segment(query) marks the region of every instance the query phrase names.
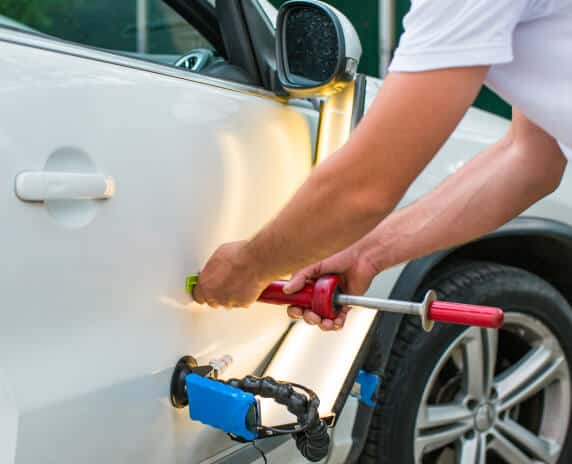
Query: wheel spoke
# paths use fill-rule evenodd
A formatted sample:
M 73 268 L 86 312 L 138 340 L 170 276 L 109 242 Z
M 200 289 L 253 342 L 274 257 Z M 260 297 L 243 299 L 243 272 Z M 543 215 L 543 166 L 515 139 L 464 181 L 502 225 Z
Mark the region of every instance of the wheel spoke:
M 533 464 L 532 460 L 518 448 L 507 439 L 499 433 L 495 431 L 493 439 L 489 445 L 489 449 L 493 450 L 508 463 L 513 464 Z
M 554 463 L 560 452 L 560 447 L 556 444 L 534 434 L 511 419 L 508 418 L 497 423 L 497 430 L 503 433 L 507 438 L 511 439 L 514 444 L 524 450 L 529 454 L 545 463 Z
M 456 460 L 457 464 L 486 464 L 486 440 L 484 435 L 475 435 L 473 438 L 462 440 L 461 444 L 457 452 L 457 458 Z
M 498 340 L 499 334 L 498 330 L 492 329 L 483 330 L 484 346 L 485 372 L 485 389 L 488 396 L 494 383 L 494 376 L 496 365 L 498 350 Z
M 472 424 L 468 423 L 458 423 L 451 426 L 438 428 L 421 434 L 415 439 L 415 454 L 416 462 L 419 462 L 423 453 L 432 451 L 450 444 L 457 440 L 466 432 L 472 428 Z
M 487 369 L 485 357 L 485 347 L 487 344 L 483 335 L 487 332 L 478 328 L 473 328 L 468 330 L 463 344 L 464 350 L 464 362 L 465 388 L 466 392 L 472 399 L 481 400 L 485 397 L 486 391 L 486 385 Z
M 450 404 L 427 406 L 421 414 L 418 420 L 418 427 L 421 429 L 433 428 L 448 425 L 452 425 L 472 418 L 472 412 L 466 407 L 460 403 L 450 403 Z
M 554 381 L 560 374 L 560 369 L 564 362 L 564 358 L 561 356 L 555 359 L 551 359 L 552 353 L 547 347 L 540 347 L 531 351 L 516 364 L 506 371 L 500 374 L 495 380 L 495 385 L 500 399 L 499 410 L 502 411 L 508 409 L 532 396 Z

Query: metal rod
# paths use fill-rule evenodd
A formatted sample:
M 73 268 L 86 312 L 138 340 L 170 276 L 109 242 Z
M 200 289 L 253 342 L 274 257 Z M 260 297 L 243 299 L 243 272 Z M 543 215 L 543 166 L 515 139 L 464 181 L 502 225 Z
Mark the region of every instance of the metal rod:
M 420 316 L 422 315 L 422 304 L 410 302 L 390 300 L 341 294 L 338 294 L 334 300 L 336 304 L 344 306 L 358 306 L 382 311 L 389 312 Z

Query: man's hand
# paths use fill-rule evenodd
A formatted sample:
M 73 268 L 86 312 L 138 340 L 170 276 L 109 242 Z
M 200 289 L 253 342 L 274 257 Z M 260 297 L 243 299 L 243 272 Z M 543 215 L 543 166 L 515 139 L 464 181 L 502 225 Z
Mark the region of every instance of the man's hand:
M 245 241 L 224 244 L 215 251 L 200 274 L 198 283 L 193 292 L 193 299 L 200 304 L 206 303 L 212 307 L 218 307 L 233 308 L 246 307 L 254 303 L 270 281 L 259 275 L 255 261 L 248 253 Z
M 294 293 L 302 289 L 308 280 L 314 280 L 325 274 L 337 274 L 341 276 L 341 286 L 344 292 L 355 295 L 361 295 L 366 292 L 370 285 L 372 280 L 379 271 L 360 256 L 359 243 L 314 265 L 308 267 L 295 274 L 285 289 L 285 293 Z M 344 307 L 335 320 L 323 319 L 312 311 L 293 306 L 288 309 L 288 314 L 291 318 L 298 319 L 303 318 L 309 325 L 318 325 L 324 331 L 338 330 L 343 327 L 349 307 Z

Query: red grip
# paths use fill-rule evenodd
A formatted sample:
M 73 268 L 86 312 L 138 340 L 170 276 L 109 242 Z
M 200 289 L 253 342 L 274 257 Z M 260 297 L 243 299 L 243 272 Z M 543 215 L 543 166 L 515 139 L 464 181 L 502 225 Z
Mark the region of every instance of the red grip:
M 259 298 L 258 301 L 278 305 L 295 305 L 303 308 L 310 309 L 312 306 L 312 301 L 314 290 L 314 283 L 309 283 L 299 292 L 292 294 L 286 294 L 282 291 L 288 282 L 286 281 L 275 281 L 268 287 L 264 291 Z
M 487 328 L 499 328 L 503 325 L 504 317 L 503 311 L 499 308 L 493 307 L 480 306 L 441 301 L 435 301 L 429 306 L 428 317 L 430 320 L 454 324 L 477 326 Z
M 309 283 L 299 292 L 292 294 L 286 294 L 282 291 L 288 282 L 286 281 L 275 281 L 262 293 L 258 300 L 261 302 L 279 305 L 295 305 L 306 309 L 310 309 L 323 318 L 330 319 L 335 319 L 339 311 L 333 300 L 338 288 L 340 277 L 335 275 L 327 275 L 321 277 L 315 282 Z

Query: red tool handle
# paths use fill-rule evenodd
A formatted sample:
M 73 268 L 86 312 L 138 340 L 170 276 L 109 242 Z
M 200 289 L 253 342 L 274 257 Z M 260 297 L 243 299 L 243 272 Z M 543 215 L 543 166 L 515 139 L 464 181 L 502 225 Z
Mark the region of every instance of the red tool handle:
M 335 275 L 329 275 L 319 278 L 315 283 L 307 283 L 305 287 L 299 292 L 292 294 L 286 294 L 282 291 L 287 283 L 286 281 L 275 281 L 262 293 L 258 300 L 262 302 L 281 305 L 292 305 L 311 310 L 323 318 L 331 319 L 335 319 L 341 308 L 334 303 L 334 297 L 339 287 L 340 277 Z
M 272 304 L 283 305 L 292 305 L 311 310 L 323 318 L 335 319 L 341 308 L 334 303 L 334 297 L 339 290 L 340 277 L 335 275 L 328 275 L 320 278 L 314 283 L 309 283 L 299 292 L 292 294 L 285 294 L 283 290 L 288 281 L 274 281 L 260 296 L 259 301 Z M 492 307 L 478 306 L 442 301 L 433 301 L 429 306 L 427 317 L 431 321 L 446 322 L 444 323 L 478 326 L 488 328 L 498 328 L 502 326 L 505 315 L 501 309 Z
M 504 314 L 501 309 L 493 307 L 480 306 L 441 301 L 435 301 L 429 305 L 428 318 L 433 321 L 443 322 L 451 324 L 456 324 L 476 326 L 487 328 L 500 328 L 503 324 L 504 318 Z
M 312 300 L 314 292 L 314 283 L 307 283 L 305 287 L 299 292 L 292 294 L 286 294 L 282 291 L 288 282 L 286 281 L 275 281 L 266 288 L 257 301 L 279 305 L 294 305 L 302 308 L 309 309 L 312 307 Z

